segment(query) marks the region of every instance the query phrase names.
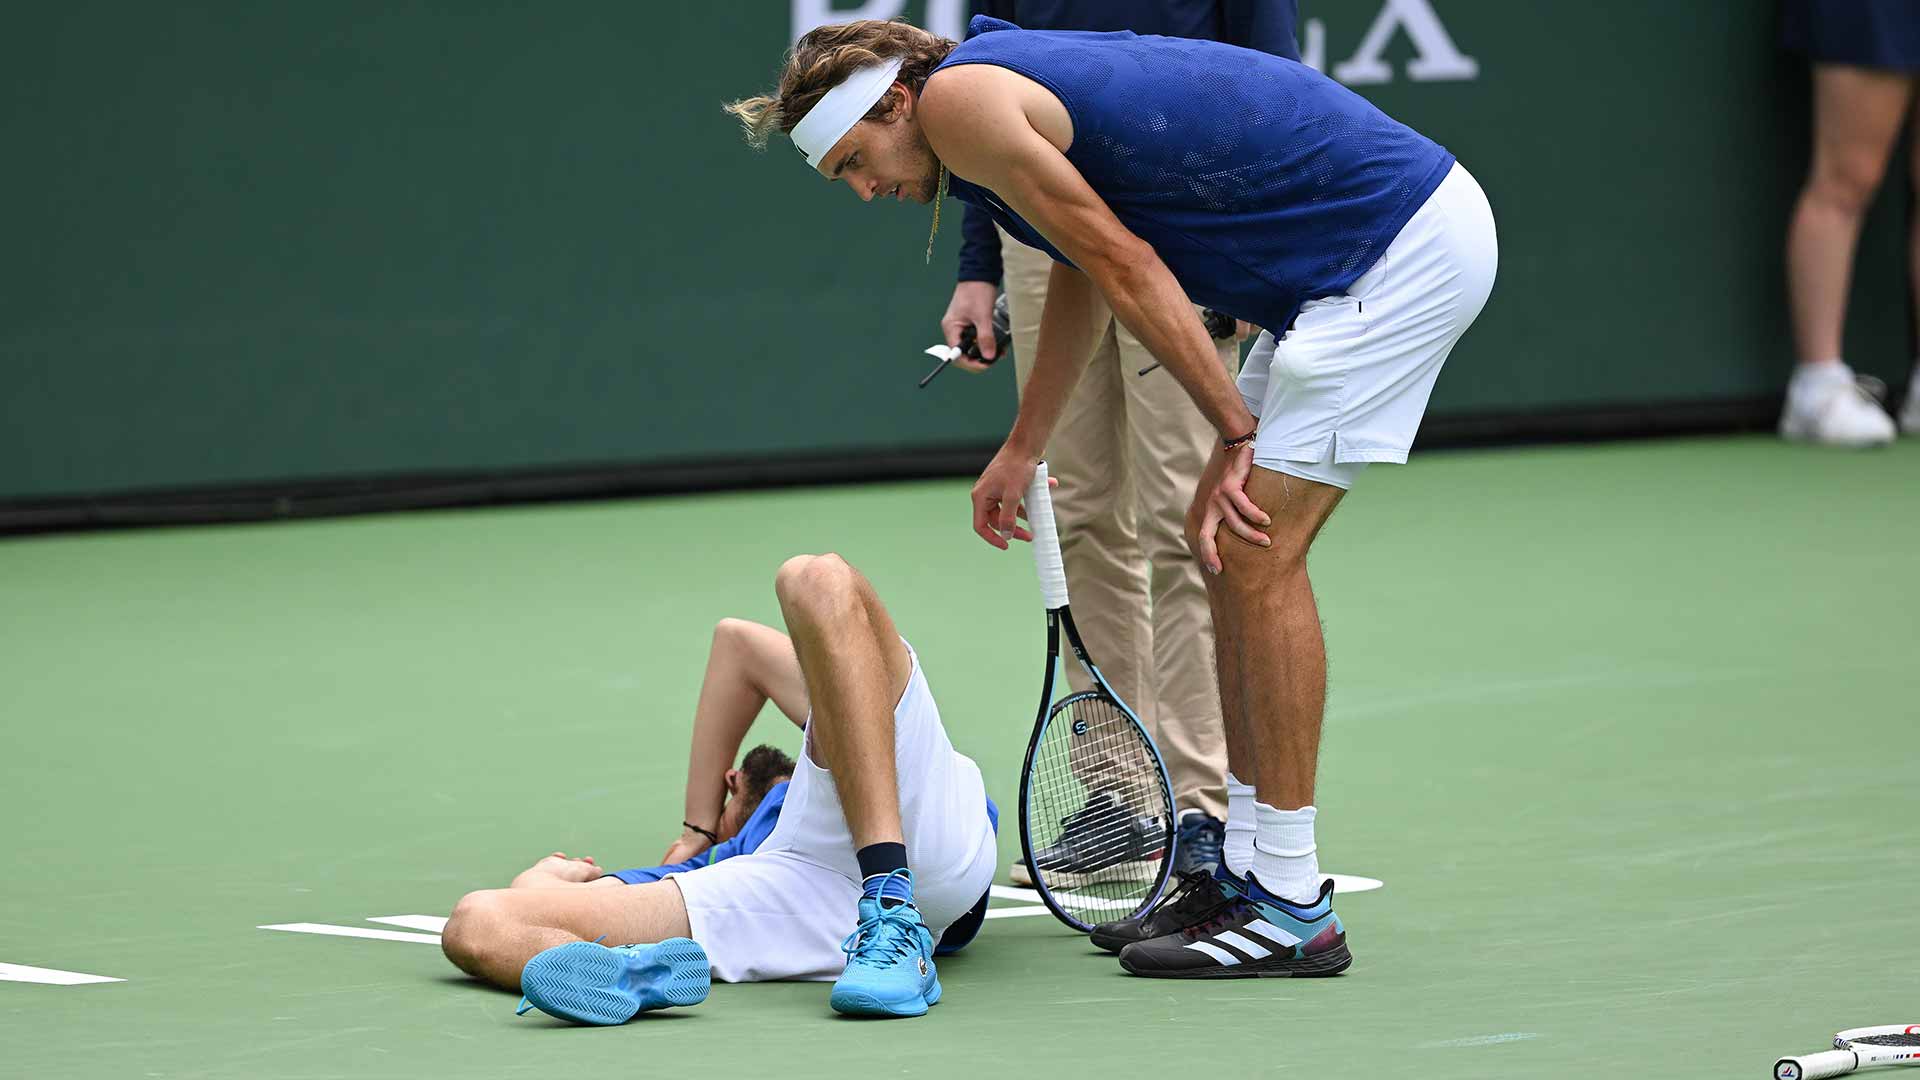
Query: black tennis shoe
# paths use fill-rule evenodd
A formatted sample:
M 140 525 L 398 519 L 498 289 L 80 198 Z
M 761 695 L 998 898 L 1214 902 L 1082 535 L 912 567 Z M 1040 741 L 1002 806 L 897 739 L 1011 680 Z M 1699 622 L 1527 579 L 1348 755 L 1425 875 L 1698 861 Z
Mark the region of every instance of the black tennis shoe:
M 1130 944 L 1155 938 L 1204 923 L 1245 892 L 1245 883 L 1222 866 L 1218 871 L 1191 871 L 1181 875 L 1176 885 L 1140 915 L 1097 925 L 1089 937 L 1094 946 L 1116 954 Z
M 1325 882 L 1314 905 L 1297 905 L 1268 894 L 1249 873 L 1247 894 L 1230 902 L 1205 922 L 1170 934 L 1126 946 L 1119 955 L 1120 965 L 1131 974 L 1150 977 L 1190 979 L 1332 976 L 1346 970 L 1352 962 L 1343 927 L 1331 909 L 1332 881 Z

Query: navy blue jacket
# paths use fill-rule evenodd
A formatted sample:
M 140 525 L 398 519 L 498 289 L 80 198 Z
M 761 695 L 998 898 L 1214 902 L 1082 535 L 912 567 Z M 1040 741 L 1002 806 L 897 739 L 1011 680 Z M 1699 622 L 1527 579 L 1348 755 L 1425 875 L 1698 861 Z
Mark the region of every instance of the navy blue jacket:
M 1297 0 L 971 0 L 972 14 L 985 14 L 1030 30 L 1132 31 L 1139 34 L 1214 40 L 1299 60 L 1296 34 Z M 999 282 L 1002 275 L 999 238 L 990 215 L 969 204 L 963 218 L 963 241 L 959 258 L 959 280 Z

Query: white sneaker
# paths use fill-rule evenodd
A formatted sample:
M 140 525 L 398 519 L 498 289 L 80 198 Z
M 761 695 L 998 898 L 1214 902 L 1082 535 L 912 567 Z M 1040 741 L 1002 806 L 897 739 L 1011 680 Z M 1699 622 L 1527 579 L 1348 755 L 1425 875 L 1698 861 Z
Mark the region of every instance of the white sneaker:
M 1803 365 L 1791 379 L 1779 429 L 1784 438 L 1842 447 L 1871 447 L 1889 444 L 1896 435 L 1895 423 L 1878 401 L 1864 379 L 1856 377 L 1844 364 Z

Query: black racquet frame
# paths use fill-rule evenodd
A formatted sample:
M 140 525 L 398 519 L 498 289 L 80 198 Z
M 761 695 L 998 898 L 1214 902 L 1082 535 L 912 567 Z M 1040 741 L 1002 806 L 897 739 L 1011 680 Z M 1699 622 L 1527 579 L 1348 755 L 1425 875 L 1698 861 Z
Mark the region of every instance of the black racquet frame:
M 1113 703 L 1137 732 L 1151 761 L 1164 808 L 1161 818 L 1164 843 L 1155 881 L 1140 905 L 1131 912 L 1114 914 L 1117 919 L 1137 915 L 1155 902 L 1164 890 L 1173 864 L 1176 824 L 1170 781 L 1159 748 L 1132 709 L 1115 692 L 1089 656 L 1072 616 L 1059 563 L 1058 541 L 1052 515 L 1047 468 L 1044 461 L 1039 463 L 1025 505 L 1047 607 L 1047 657 L 1036 720 L 1024 758 L 1019 793 L 1019 818 L 1023 857 L 1041 901 L 1059 920 L 1080 933 L 1090 932 L 1094 927 L 1072 914 L 1053 895 L 1045 874 L 1036 863 L 1030 825 L 1030 796 L 1036 756 L 1052 719 L 1073 703 L 1101 697 Z M 1062 630 L 1080 665 L 1092 681 L 1093 689 L 1073 693 L 1056 704 L 1053 699 Z M 1057 591 L 1049 588 L 1049 554 L 1057 582 Z

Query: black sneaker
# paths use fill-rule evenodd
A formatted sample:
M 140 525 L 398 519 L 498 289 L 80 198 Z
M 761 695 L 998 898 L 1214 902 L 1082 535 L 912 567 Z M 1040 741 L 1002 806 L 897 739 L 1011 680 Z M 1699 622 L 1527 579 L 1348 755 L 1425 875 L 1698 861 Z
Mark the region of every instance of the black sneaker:
M 1189 811 L 1181 816 L 1177 823 L 1173 873 L 1183 876 L 1192 871 L 1212 872 L 1223 860 L 1224 823 L 1200 811 Z
M 1136 942 L 1148 940 L 1204 923 L 1245 892 L 1244 882 L 1222 868 L 1218 874 L 1207 871 L 1192 871 L 1181 875 L 1178 883 L 1145 912 L 1130 918 L 1100 924 L 1090 933 L 1090 940 L 1098 948 L 1115 953 Z
M 1054 843 L 1033 853 L 1034 865 L 1054 884 L 1071 886 L 1098 874 L 1102 880 L 1127 878 L 1131 867 L 1138 866 L 1143 874 L 1152 870 L 1154 861 L 1164 856 L 1164 827 L 1161 818 L 1133 813 L 1111 791 L 1093 795 L 1082 808 L 1061 820 L 1061 830 Z
M 1301 906 L 1269 895 L 1250 873 L 1247 894 L 1230 902 L 1211 918 L 1194 927 L 1126 946 L 1119 955 L 1120 965 L 1131 974 L 1151 977 L 1191 979 L 1331 976 L 1346 970 L 1352 962 L 1343 927 L 1331 908 L 1332 881 L 1325 882 L 1315 903 Z

